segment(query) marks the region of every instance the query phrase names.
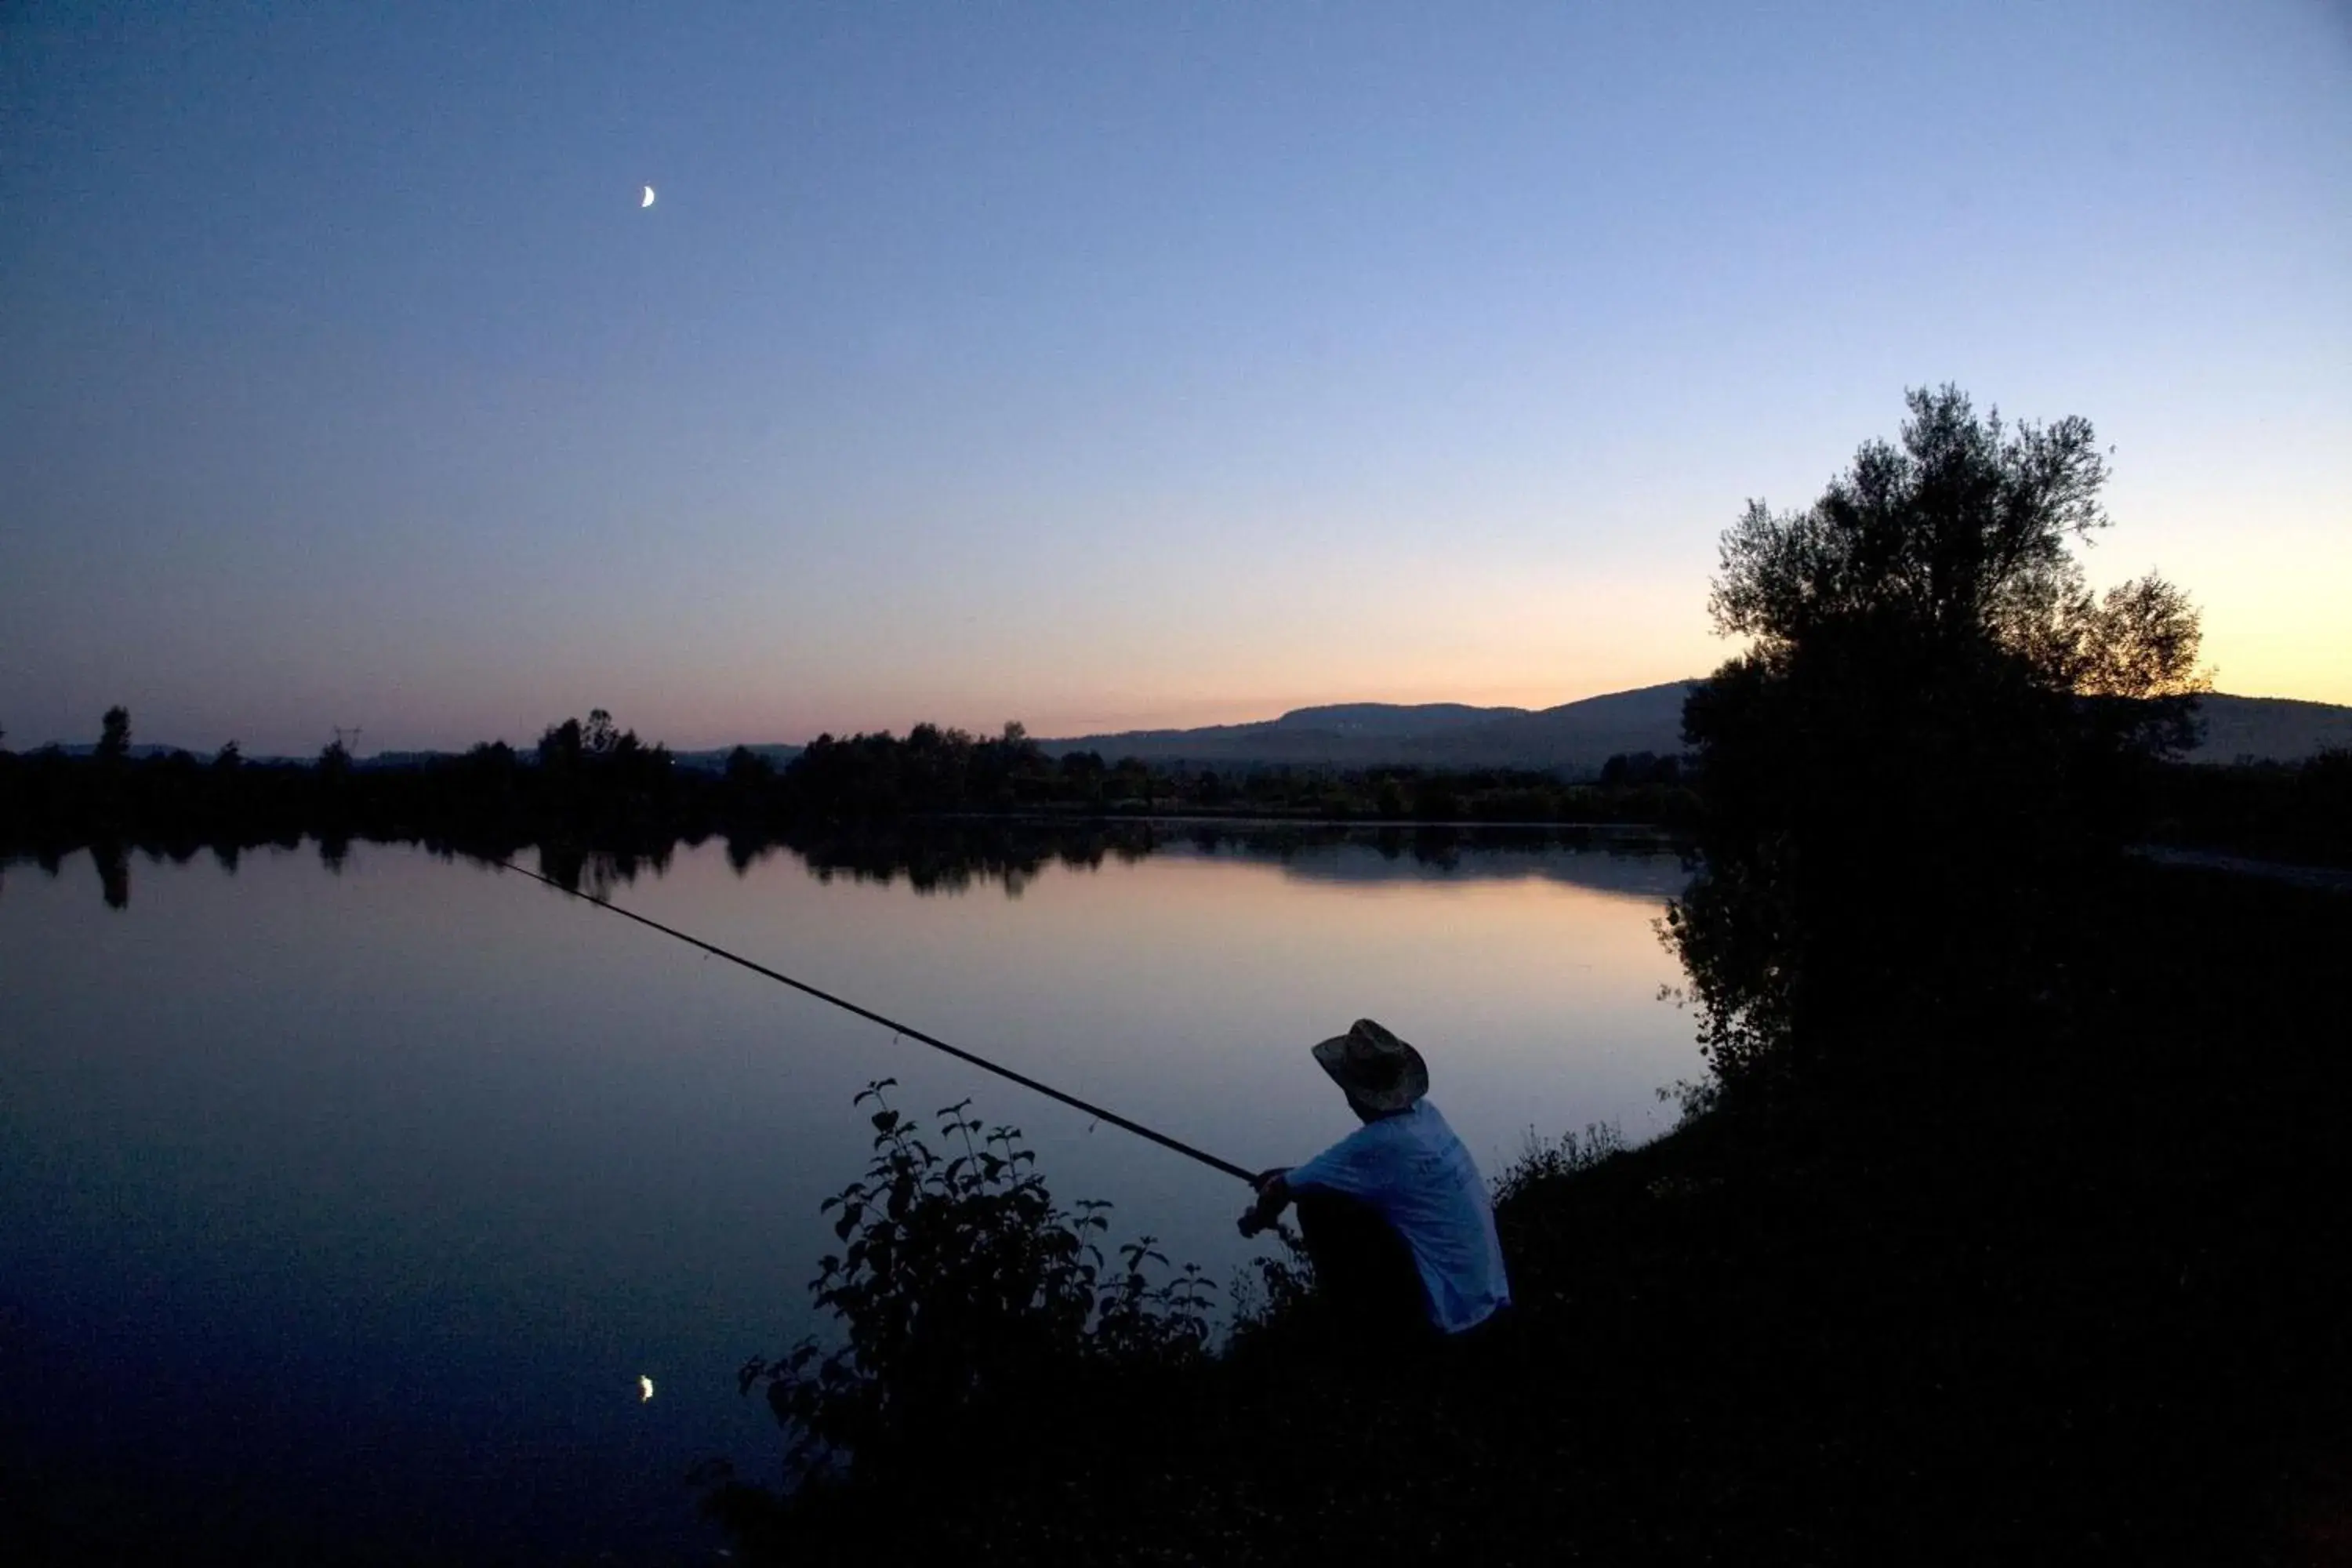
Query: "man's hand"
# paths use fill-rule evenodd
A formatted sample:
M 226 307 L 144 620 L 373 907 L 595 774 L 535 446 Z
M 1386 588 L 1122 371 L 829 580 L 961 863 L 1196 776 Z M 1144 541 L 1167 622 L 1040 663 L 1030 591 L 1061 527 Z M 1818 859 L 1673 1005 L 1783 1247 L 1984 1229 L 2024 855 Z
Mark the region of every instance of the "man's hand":
M 1238 1229 L 1244 1237 L 1255 1237 L 1274 1224 L 1289 1203 L 1291 1196 L 1285 1178 L 1288 1168 L 1275 1168 L 1260 1173 L 1253 1182 L 1258 1193 L 1257 1202 L 1238 1220 Z

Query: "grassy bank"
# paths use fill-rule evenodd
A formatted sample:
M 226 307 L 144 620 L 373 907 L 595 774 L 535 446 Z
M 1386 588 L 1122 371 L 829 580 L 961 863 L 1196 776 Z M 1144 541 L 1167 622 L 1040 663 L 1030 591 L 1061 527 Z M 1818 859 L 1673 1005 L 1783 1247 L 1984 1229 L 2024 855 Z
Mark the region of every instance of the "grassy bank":
M 1395 1360 L 1330 1343 L 1308 1306 L 1276 1310 L 1220 1359 L 1037 1381 L 982 1411 L 883 1489 L 852 1481 L 788 1510 L 741 1488 L 721 1494 L 747 1550 L 803 1562 L 950 1550 L 980 1561 L 1192 1562 L 2309 1562 L 2345 1521 L 2352 1275 L 2341 1211 L 2352 1081 L 2343 1027 L 2341 954 L 2352 951 L 2352 899 L 2146 866 L 2126 869 L 2109 895 L 2073 1023 L 1989 1053 L 2002 1070 L 1866 1102 L 1794 1100 L 1764 1111 L 1706 1114 L 1648 1148 L 1521 1173 L 1499 1209 L 1520 1306 L 1507 1331 L 1440 1358 Z

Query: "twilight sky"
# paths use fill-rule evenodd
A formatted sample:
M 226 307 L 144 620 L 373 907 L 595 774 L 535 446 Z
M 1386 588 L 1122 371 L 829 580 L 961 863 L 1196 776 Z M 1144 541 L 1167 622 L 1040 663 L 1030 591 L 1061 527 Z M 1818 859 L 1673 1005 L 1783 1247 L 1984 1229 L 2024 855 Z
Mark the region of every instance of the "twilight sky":
M 2114 528 L 2091 555 L 2101 581 L 2160 567 L 2195 595 L 2222 689 L 2352 702 L 2352 10 L 2337 0 L 2012 5 L 65 5 L 33 0 L 0 11 L 0 721 L 11 746 L 93 738 L 104 705 L 129 703 L 141 740 L 305 752 L 356 722 L 369 750 L 511 738 L 595 704 L 673 745 L 1019 717 L 1039 733 L 1234 720 L 1340 699 L 1549 703 L 1703 672 L 1726 653 L 1703 617 L 1716 539 L 1749 496 L 1802 504 L 1865 437 L 1894 433 L 1905 385 L 1953 380 L 2014 416 L 2087 415 L 2115 448 Z

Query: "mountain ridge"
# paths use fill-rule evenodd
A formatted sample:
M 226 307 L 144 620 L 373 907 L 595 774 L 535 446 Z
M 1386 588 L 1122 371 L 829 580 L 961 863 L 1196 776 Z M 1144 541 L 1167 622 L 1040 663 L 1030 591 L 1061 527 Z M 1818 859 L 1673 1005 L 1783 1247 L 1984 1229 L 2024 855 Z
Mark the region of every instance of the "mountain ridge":
M 1266 721 L 1182 730 L 1151 730 L 1041 740 L 1049 754 L 1097 750 L 1108 759 L 1133 756 L 1147 762 L 1216 763 L 1234 765 L 1296 764 L 1521 768 L 1573 774 L 1596 773 L 1610 755 L 1623 752 L 1679 752 L 1681 710 L 1691 681 L 1675 681 L 1589 698 L 1543 710 L 1445 703 L 1405 705 L 1373 703 L 1330 704 L 1295 709 Z
M 1109 761 L 1130 756 L 1148 762 L 1242 766 L 1296 765 L 1507 768 L 1551 773 L 1570 778 L 1595 775 L 1611 754 L 1646 752 L 1667 755 L 1682 752 L 1681 714 L 1684 699 L 1698 681 L 1693 679 L 1603 694 L 1539 710 L 1446 703 L 1416 704 L 1349 703 L 1295 708 L 1271 720 L 1187 729 L 1143 730 L 1041 740 L 1051 755 L 1094 750 Z M 2214 692 L 2200 700 L 2201 740 L 2185 759 L 2194 763 L 2295 762 L 2329 748 L 2352 748 L 2352 706 Z
M 1596 775 L 1610 755 L 1647 752 L 1665 755 L 1680 753 L 1682 701 L 1697 680 L 1682 680 L 1594 696 L 1541 710 L 1454 703 L 1337 703 L 1295 708 L 1268 720 L 1184 729 L 1139 730 L 1038 740 L 1050 756 L 1092 750 L 1110 762 L 1131 756 L 1149 763 L 1244 767 L 1272 765 L 1511 769 L 1550 773 L 1572 779 Z M 2185 758 L 2191 763 L 2298 762 L 2326 749 L 2352 749 L 2352 706 L 2301 700 L 2214 693 L 2202 698 L 2199 716 L 2201 739 Z M 412 766 L 463 754 L 419 749 L 380 752 L 353 760 L 362 768 Z M 719 772 L 735 746 L 674 751 L 674 764 L 696 772 Z M 745 748 L 780 769 L 803 751 L 800 745 L 764 742 Z M 180 748 L 142 742 L 130 748 L 133 758 L 165 757 Z M 58 744 L 67 755 L 88 755 L 96 748 L 86 742 Z M 309 763 L 311 757 L 255 756 L 256 763 Z M 195 761 L 209 762 L 212 752 L 190 749 Z

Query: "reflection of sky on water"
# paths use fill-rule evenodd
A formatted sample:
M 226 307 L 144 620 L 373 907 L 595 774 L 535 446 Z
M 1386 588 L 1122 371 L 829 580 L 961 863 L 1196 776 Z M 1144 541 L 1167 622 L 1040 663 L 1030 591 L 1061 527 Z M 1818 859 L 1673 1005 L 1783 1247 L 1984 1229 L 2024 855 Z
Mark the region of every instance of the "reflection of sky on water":
M 1059 1194 L 1113 1199 L 1115 1223 L 1225 1273 L 1247 1253 L 1230 1226 L 1244 1194 L 1236 1184 L 674 942 L 515 879 L 407 849 L 360 845 L 333 876 L 309 852 L 248 851 L 236 868 L 131 861 L 129 907 L 107 908 L 88 858 L 9 871 L 0 910 L 0 1290 L 15 1418 L 52 1447 L 111 1455 L 159 1478 L 238 1474 L 271 1499 L 310 1489 L 396 1534 L 631 1544 L 683 1528 L 682 1468 L 715 1448 L 763 1466 L 775 1450 L 763 1415 L 734 1395 L 732 1369 L 803 1330 L 811 1265 L 829 1240 L 814 1205 L 861 1166 L 866 1131 L 848 1100 L 868 1078 L 897 1076 L 901 1107 L 920 1113 L 972 1093 L 980 1114 L 1026 1128 Z M 1295 1162 L 1352 1124 L 1304 1049 L 1360 1015 L 1380 1018 L 1430 1055 L 1435 1097 L 1491 1171 L 1524 1136 L 1614 1119 L 1635 1136 L 1664 1123 L 1654 1089 L 1696 1069 L 1688 1019 L 1654 998 L 1675 973 L 1650 925 L 1682 875 L 1672 859 L 1571 851 L 1467 850 L 1445 866 L 1357 845 L 1308 845 L 1277 859 L 1191 848 L 1036 874 L 1018 896 L 917 897 L 904 885 L 814 878 L 783 855 L 736 875 L 714 843 L 617 889 L 617 900 L 1252 1166 Z
M 1399 834 L 1386 844 L 1360 836 L 1311 842 L 1277 851 L 1250 842 L 1224 843 L 1206 850 L 1181 840 L 1158 852 L 1165 856 L 1204 855 L 1212 858 L 1276 863 L 1292 878 L 1360 885 L 1400 881 L 1429 882 L 1543 880 L 1660 900 L 1678 894 L 1688 878 L 1677 858 L 1647 836 L 1571 848 L 1548 843 L 1538 846 L 1458 844 L 1433 850 Z

